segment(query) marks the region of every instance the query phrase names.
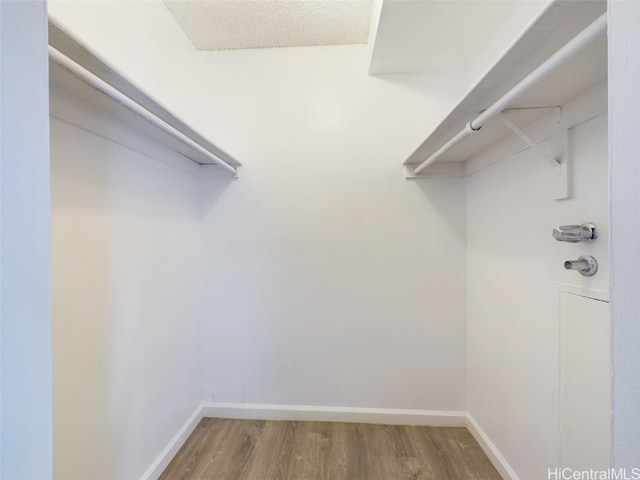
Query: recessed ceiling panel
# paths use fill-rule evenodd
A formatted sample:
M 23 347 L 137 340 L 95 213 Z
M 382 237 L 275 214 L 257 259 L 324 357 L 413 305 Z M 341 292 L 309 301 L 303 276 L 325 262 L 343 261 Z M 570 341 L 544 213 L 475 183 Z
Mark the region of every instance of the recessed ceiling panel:
M 367 44 L 372 2 L 363 0 L 198 0 L 165 0 L 165 4 L 183 30 L 198 50 L 217 50 L 351 44 Z

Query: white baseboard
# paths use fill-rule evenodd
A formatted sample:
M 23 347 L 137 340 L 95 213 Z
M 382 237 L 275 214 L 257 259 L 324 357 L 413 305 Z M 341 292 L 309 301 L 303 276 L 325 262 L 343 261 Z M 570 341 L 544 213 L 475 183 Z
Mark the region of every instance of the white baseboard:
M 467 428 L 479 444 L 482 449 L 504 480 L 518 480 L 520 479 L 490 439 L 471 415 L 467 412 L 466 417 L 467 420 L 466 424 Z
M 201 403 L 189 418 L 142 476 L 139 480 L 157 480 L 186 441 L 193 432 L 200 421 L 203 417 L 203 406 Z
M 464 411 L 443 411 L 400 409 L 392 409 L 312 406 L 290 405 L 256 404 L 246 404 L 210 402 L 203 404 L 203 417 L 210 417 L 246 419 L 273 420 L 328 421 L 404 425 L 455 426 L 466 426 L 466 416 Z

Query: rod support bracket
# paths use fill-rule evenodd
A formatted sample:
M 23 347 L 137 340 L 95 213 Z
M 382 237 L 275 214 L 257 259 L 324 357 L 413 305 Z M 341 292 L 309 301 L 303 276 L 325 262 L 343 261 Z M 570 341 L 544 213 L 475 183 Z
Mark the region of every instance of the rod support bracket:
M 502 111 L 499 113 L 499 117 L 503 123 L 519 137 L 530 147 L 551 163 L 553 167 L 557 167 L 561 164 L 561 160 L 547 152 L 537 141 L 532 138 L 523 130 L 517 125 Z
M 570 150 L 568 144 L 568 129 L 563 119 L 561 107 L 553 107 L 552 118 L 545 137 L 545 141 L 550 141 L 551 153 L 540 145 L 541 141 L 536 140 L 529 135 L 509 118 L 506 114 L 509 110 L 503 110 L 498 116 L 502 122 L 512 131 L 529 147 L 536 152 L 542 157 L 549 161 L 552 167 L 551 180 L 553 183 L 552 190 L 554 200 L 563 200 L 571 197 L 569 170 L 568 165 L 570 160 L 569 155 Z

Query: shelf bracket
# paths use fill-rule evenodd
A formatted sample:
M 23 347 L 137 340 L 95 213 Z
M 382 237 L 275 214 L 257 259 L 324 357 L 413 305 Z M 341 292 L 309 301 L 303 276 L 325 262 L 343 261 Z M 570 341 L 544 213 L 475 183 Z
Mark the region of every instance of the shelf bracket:
M 557 108 L 558 112 L 552 128 L 552 139 L 553 147 L 557 153 L 554 155 L 545 150 L 540 144 L 517 125 L 506 115 L 504 111 L 499 114 L 500 120 L 524 142 L 528 146 L 550 162 L 553 168 L 553 199 L 560 200 L 570 198 L 570 183 L 568 165 L 569 160 L 568 137 L 567 129 L 563 124 L 561 120 L 561 109 Z
M 519 137 L 530 147 L 537 152 L 542 156 L 548 160 L 555 167 L 559 166 L 562 162 L 545 150 L 532 138 L 503 113 L 502 111 L 499 115 L 500 120 Z

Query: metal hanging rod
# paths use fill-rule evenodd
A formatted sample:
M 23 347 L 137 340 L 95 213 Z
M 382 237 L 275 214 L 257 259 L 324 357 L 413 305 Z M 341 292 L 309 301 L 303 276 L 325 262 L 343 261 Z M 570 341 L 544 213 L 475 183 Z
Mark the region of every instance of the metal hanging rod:
M 607 14 L 604 13 L 533 71 L 482 113 L 466 124 L 464 128 L 423 162 L 415 168 L 415 174 L 419 173 L 468 136 L 478 131 L 489 120 L 507 108 L 512 101 L 521 95 L 548 74 L 580 51 L 606 31 L 607 27 Z
M 49 58 L 53 61 L 69 71 L 74 75 L 87 83 L 137 115 L 141 117 L 156 127 L 169 134 L 188 147 L 193 149 L 214 162 L 235 176 L 238 174 L 237 169 L 200 145 L 177 129 L 143 107 L 118 90 L 53 47 L 49 45 Z

